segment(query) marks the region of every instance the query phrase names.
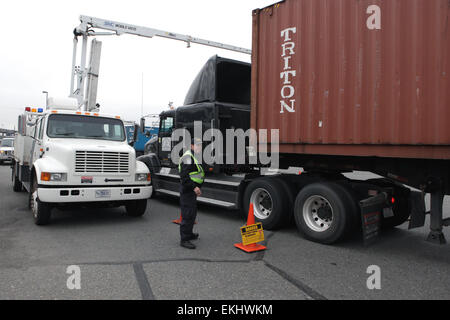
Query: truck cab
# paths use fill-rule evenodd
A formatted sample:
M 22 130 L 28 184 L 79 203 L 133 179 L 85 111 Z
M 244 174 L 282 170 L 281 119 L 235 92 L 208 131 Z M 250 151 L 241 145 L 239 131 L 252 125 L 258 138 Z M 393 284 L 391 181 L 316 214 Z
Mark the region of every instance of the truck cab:
M 73 205 L 112 207 L 125 206 L 127 214 L 131 216 L 139 216 L 145 214 L 147 199 L 151 196 L 152 190 L 149 171 L 145 164 L 136 160 L 135 150 L 128 144 L 123 121 L 117 116 L 112 116 L 96 113 L 79 111 L 75 100 L 64 103 L 50 103 L 48 110 L 26 108 L 25 112 L 19 116 L 19 131 L 15 141 L 14 163 L 12 167 L 13 187 L 14 191 L 27 190 L 29 194 L 29 206 L 32 210 L 37 225 L 49 224 L 51 211 L 53 207 Z
M 181 141 L 175 141 L 173 135 L 176 129 L 184 129 L 189 131 L 191 137 L 204 133 L 210 129 L 218 130 L 223 134 L 225 146 L 227 137 L 226 129 L 241 129 L 246 132 L 250 127 L 250 84 L 251 68 L 250 64 L 239 61 L 213 56 L 208 60 L 195 79 L 187 93 L 184 105 L 172 110 L 163 111 L 159 115 L 159 126 L 158 135 L 148 141 L 145 150 L 145 155 L 138 158 L 146 163 L 151 172 L 154 191 L 163 194 L 175 196 L 179 196 L 179 184 L 178 161 L 172 158 L 172 152 Z M 240 191 L 247 174 L 252 174 L 255 169 L 247 164 L 226 163 L 227 149 L 216 152 L 214 156 L 217 161 L 209 164 L 202 162 L 202 166 L 206 173 L 206 178 L 202 188 L 202 196 L 198 198 L 199 202 L 221 206 L 232 209 L 238 209 L 241 202 Z M 195 132 L 195 122 L 201 123 L 201 132 Z M 142 118 L 140 128 L 145 128 L 145 122 Z M 206 141 L 203 147 L 207 147 L 208 143 Z M 183 153 L 181 149 L 179 156 Z

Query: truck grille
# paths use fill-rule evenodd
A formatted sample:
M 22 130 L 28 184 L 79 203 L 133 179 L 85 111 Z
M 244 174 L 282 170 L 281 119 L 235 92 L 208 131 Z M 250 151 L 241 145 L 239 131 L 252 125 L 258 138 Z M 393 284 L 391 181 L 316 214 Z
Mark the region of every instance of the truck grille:
M 83 151 L 76 151 L 75 168 L 76 173 L 129 173 L 129 153 L 111 152 L 105 152 Z

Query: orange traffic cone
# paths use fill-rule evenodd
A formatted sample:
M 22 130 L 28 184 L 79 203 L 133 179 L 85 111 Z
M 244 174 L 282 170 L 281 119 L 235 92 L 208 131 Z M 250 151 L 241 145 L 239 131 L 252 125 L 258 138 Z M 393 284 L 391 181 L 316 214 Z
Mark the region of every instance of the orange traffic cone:
M 180 218 L 173 220 L 171 221 L 175 224 L 176 224 L 180 225 L 182 221 L 182 216 L 180 212 Z M 194 222 L 194 224 L 197 224 L 197 222 Z
M 176 224 L 180 225 L 182 221 L 182 216 L 180 213 L 180 218 L 173 220 L 171 221 L 175 224 Z
M 267 249 L 267 247 L 256 243 L 247 245 L 245 245 L 242 243 L 236 243 L 234 246 L 237 248 L 242 250 L 248 253 L 250 253 Z M 253 204 L 251 202 L 250 204 L 247 222 L 247 226 L 256 224 L 255 223 L 254 212 Z

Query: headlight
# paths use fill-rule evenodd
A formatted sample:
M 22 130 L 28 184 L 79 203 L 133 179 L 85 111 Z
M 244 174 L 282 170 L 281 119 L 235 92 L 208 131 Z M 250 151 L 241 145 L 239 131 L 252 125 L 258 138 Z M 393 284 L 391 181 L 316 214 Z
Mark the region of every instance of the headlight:
M 151 181 L 150 174 L 144 173 L 140 173 L 135 175 L 135 180 L 141 182 L 147 181 Z
M 0 151 L 0 154 L 4 154 L 4 151 Z
M 42 172 L 41 175 L 41 180 L 44 181 L 48 181 L 63 182 L 67 180 L 67 174 L 65 173 L 54 173 Z

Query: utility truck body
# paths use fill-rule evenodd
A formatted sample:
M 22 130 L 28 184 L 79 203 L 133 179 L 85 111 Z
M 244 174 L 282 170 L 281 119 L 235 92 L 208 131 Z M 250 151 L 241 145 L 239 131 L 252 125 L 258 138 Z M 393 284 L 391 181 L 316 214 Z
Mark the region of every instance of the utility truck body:
M 27 108 L 25 112 L 19 116 L 19 132 L 15 139 L 15 148 L 12 176 L 15 191 L 27 190 L 29 194 L 29 206 L 32 210 L 37 224 L 45 224 L 49 222 L 51 209 L 58 206 L 69 205 L 92 205 L 104 207 L 114 207 L 125 205 L 129 215 L 137 216 L 145 213 L 147 198 L 151 196 L 152 188 L 148 169 L 143 162 L 136 161 L 135 151 L 127 142 L 123 121 L 118 117 L 78 111 L 76 102 L 67 104 L 49 105 L 49 111 Z

